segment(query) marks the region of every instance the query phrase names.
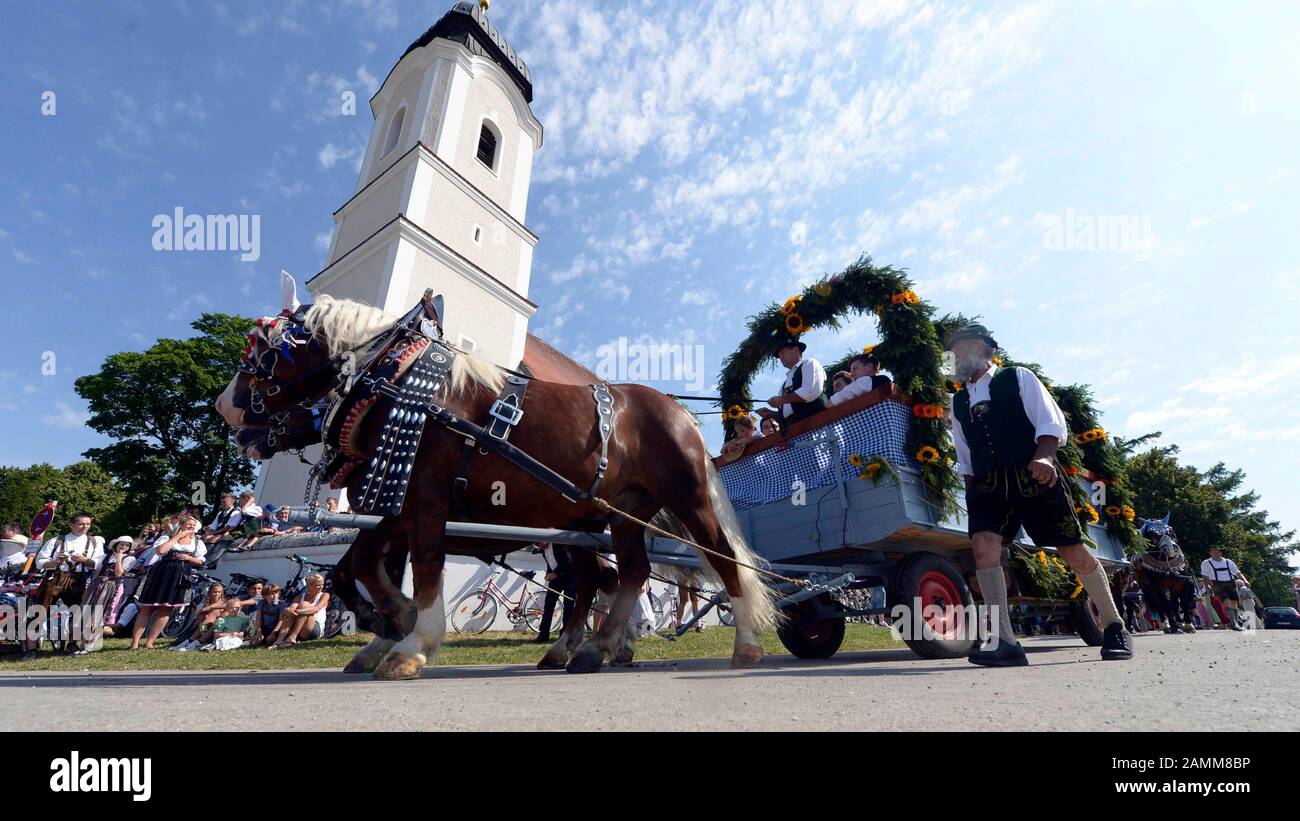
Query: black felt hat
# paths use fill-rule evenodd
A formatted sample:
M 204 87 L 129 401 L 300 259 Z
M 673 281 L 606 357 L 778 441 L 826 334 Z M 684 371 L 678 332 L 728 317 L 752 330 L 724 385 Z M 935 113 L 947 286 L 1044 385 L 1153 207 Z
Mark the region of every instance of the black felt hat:
M 952 333 L 948 338 L 945 349 L 950 350 L 957 342 L 968 339 L 981 339 L 993 349 L 998 349 L 998 344 L 984 325 L 977 323 L 971 323 Z
M 801 341 L 798 336 L 788 334 L 783 336 L 778 336 L 775 341 L 772 350 L 772 355 L 776 356 L 783 348 L 791 346 L 797 346 L 801 353 L 806 352 L 807 344 Z

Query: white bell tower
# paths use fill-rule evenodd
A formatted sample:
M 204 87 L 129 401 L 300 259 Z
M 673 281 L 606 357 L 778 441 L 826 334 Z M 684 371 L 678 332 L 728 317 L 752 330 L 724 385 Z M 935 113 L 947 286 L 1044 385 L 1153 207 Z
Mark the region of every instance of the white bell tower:
M 427 287 L 445 296 L 448 340 L 500 365 L 515 368 L 523 357 L 528 321 L 537 308 L 527 297 L 533 250 L 538 238 L 524 224 L 533 158 L 542 141 L 542 126 L 531 111 L 532 85 L 528 68 L 492 25 L 478 3 L 459 2 L 405 51 L 370 102 L 375 121 L 355 193 L 334 215 L 335 226 L 326 267 L 307 283 L 313 293 L 364 301 L 399 315 L 414 305 Z
M 334 213 L 335 226 L 325 268 L 306 283 L 312 293 L 357 300 L 400 315 L 416 304 L 427 287 L 445 296 L 444 328 L 449 342 L 505 367 L 517 368 L 524 356 L 528 321 L 538 307 L 527 298 L 533 251 L 539 238 L 524 225 L 533 158 L 542 141 L 542 126 L 531 111 L 532 85 L 528 68 L 489 21 L 479 3 L 459 2 L 406 49 L 370 102 L 375 120 L 354 195 Z M 259 501 L 298 504 L 307 481 L 306 467 L 292 454 L 280 454 L 264 464 L 256 487 Z M 306 454 L 315 461 L 320 445 Z

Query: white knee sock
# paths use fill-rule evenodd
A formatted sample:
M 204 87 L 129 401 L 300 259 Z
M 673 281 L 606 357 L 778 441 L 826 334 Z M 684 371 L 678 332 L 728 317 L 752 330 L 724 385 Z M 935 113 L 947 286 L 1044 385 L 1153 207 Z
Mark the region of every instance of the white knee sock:
M 977 569 L 976 574 L 985 607 L 997 607 L 997 626 L 999 643 L 1013 644 L 1017 643 L 1010 619 L 1006 581 L 1001 567 Z
M 1118 612 L 1112 597 L 1107 577 L 1099 562 L 1094 560 L 1094 568 L 1087 574 L 1076 572 L 1090 599 L 1097 608 L 1103 628 L 1108 627 L 1114 623 L 1122 623 L 1122 619 Z

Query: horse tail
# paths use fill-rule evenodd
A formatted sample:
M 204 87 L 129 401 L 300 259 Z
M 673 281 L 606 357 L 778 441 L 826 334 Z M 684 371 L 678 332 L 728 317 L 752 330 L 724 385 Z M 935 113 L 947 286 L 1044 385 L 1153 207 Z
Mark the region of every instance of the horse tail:
M 749 603 L 753 627 L 756 631 L 775 627 L 781 616 L 774 605 L 776 591 L 765 583 L 755 568 L 764 567 L 768 564 L 753 552 L 746 540 L 728 494 L 718 472 L 711 459 L 706 457 L 707 487 L 711 506 L 720 529 L 737 562 L 736 568 L 742 597 Z

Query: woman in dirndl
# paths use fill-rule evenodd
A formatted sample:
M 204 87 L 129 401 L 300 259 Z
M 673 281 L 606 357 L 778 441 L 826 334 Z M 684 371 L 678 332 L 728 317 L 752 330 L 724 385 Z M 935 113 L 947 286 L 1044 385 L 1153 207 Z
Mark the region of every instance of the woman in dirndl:
M 148 574 L 137 595 L 140 611 L 135 621 L 131 649 L 137 651 L 142 636 L 148 631 L 145 647 L 151 649 L 167 623 L 173 609 L 188 604 L 189 585 L 186 579 L 186 571 L 193 567 L 202 567 L 206 557 L 206 547 L 197 534 L 201 524 L 193 516 L 183 516 L 175 534 L 158 544 L 155 550 L 156 559 L 149 569 Z
M 83 612 L 93 620 L 85 634 L 89 637 L 73 655 L 83 655 L 101 649 L 104 635 L 104 628 L 111 620 L 122 594 L 121 580 L 134 564 L 136 559 L 130 554 L 134 543 L 130 536 L 120 536 L 112 542 L 93 575 L 87 582 L 82 600 Z

